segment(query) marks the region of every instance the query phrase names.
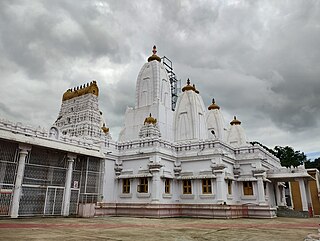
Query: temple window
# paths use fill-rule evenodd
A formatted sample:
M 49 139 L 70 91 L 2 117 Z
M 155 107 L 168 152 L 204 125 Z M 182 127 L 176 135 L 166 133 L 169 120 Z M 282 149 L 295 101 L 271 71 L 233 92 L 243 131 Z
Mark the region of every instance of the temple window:
M 244 195 L 253 195 L 253 189 L 252 182 L 250 181 L 245 181 L 247 182 L 243 182 L 243 191 Z
M 123 186 L 122 190 L 124 190 L 121 192 L 126 193 L 130 193 L 130 179 L 123 179 Z
M 148 179 L 146 178 L 140 178 L 139 181 L 138 190 L 136 190 L 140 193 L 148 193 Z
M 211 180 L 209 179 L 203 179 L 202 182 L 202 193 L 205 194 L 212 194 L 212 187 Z
M 191 181 L 192 180 L 183 180 L 183 194 L 192 194 Z
M 166 178 L 165 181 L 165 192 L 166 194 L 170 194 L 170 179 Z
M 232 180 L 228 180 L 227 182 L 228 188 L 228 194 L 231 195 L 232 193 Z

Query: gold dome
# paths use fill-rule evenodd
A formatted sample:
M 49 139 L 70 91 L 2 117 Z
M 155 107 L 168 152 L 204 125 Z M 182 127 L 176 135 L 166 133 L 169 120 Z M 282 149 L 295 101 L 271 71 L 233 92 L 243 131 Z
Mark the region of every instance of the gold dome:
M 196 92 L 195 86 L 193 85 L 194 86 L 190 85 L 190 81 L 188 77 L 187 84 L 187 85 L 182 88 L 183 93 L 185 91 L 187 91 L 192 90 Z
M 106 135 L 109 131 L 109 127 L 108 129 L 105 125 L 105 122 L 101 128 L 102 130 Z
M 63 95 L 62 101 L 63 99 L 63 101 L 71 99 L 75 97 L 81 96 L 89 93 L 93 94 L 97 96 L 99 95 L 99 89 L 97 85 L 96 81 L 92 81 L 92 82 L 85 84 L 82 86 L 75 87 L 72 89 L 68 89 Z
M 161 58 L 155 54 L 157 53 L 156 47 L 154 44 L 153 48 L 152 53 L 153 51 L 153 55 L 148 58 L 148 62 L 150 62 L 154 60 L 158 60 L 156 61 L 161 62 Z
M 215 102 L 214 98 L 212 99 L 212 103 L 208 108 L 208 110 L 216 109 L 220 109 L 220 108 Z
M 232 125 L 240 125 L 241 123 L 241 121 L 237 120 L 236 116 L 234 116 L 234 119 L 229 123 Z
M 157 119 L 156 119 L 151 116 L 151 112 L 149 116 L 150 117 L 145 118 L 144 124 L 147 124 L 145 123 L 150 124 L 156 125 L 155 124 L 157 123 Z

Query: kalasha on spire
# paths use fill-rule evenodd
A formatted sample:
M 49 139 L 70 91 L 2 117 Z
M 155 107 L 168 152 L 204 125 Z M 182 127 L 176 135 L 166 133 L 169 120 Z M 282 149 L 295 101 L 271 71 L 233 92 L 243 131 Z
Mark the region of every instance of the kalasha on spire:
M 150 62 L 154 60 L 157 60 L 158 62 L 162 62 L 161 61 L 160 57 L 156 55 L 157 52 L 156 47 L 154 44 L 152 52 L 154 54 L 148 58 L 148 62 Z
M 216 103 L 214 98 L 212 99 L 212 103 L 208 108 L 208 110 L 211 110 L 214 109 L 212 110 L 216 109 L 220 109 L 220 108 Z
M 195 86 L 194 85 L 190 85 L 190 80 L 188 77 L 187 81 L 187 85 L 182 88 L 182 92 L 190 90 L 196 91 Z
M 153 51 L 153 55 L 156 55 L 157 52 L 156 47 L 154 44 L 153 48 L 152 53 Z
M 232 125 L 240 125 L 241 124 L 241 120 L 240 122 L 236 117 L 235 115 L 234 118 L 230 123 Z

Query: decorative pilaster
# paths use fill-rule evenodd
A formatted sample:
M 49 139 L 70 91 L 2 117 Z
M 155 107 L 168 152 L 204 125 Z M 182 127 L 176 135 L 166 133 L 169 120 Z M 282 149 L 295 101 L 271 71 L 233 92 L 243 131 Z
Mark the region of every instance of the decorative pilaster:
M 286 199 L 285 190 L 285 186 L 282 186 L 282 204 L 283 206 L 287 206 Z
M 70 154 L 68 154 L 67 158 L 68 164 L 68 168 L 67 170 L 65 184 L 64 197 L 63 212 L 63 216 L 69 216 L 70 203 L 71 191 L 72 173 L 73 169 L 73 165 L 76 158 L 76 155 Z
M 212 164 L 211 166 L 213 174 L 217 175 L 216 176 L 217 191 L 216 195 L 217 199 L 217 204 L 225 204 L 227 200 L 227 188 L 225 178 L 225 170 L 223 170 L 227 167 L 223 164 Z
M 304 211 L 308 211 L 307 193 L 306 190 L 305 183 L 303 178 L 299 178 L 298 181 L 299 179 L 300 194 L 301 194 L 302 210 Z
M 28 153 L 31 149 L 31 146 L 25 145 L 19 145 L 19 156 L 17 173 L 15 183 L 14 189 L 10 216 L 11 214 L 11 218 L 17 218 L 18 216 L 19 206 L 21 194 L 23 177 L 24 177 L 25 164 Z
M 264 205 L 266 204 L 265 199 L 265 194 L 264 189 L 263 178 L 265 175 L 265 170 L 263 169 L 255 169 L 254 171 L 253 169 L 253 174 L 257 179 L 258 197 L 258 201 L 259 205 Z
M 153 177 L 152 178 L 152 192 L 151 196 L 152 198 L 151 202 L 154 203 L 158 203 L 160 199 L 161 183 L 160 174 L 160 170 L 163 166 L 159 161 L 155 162 L 151 162 L 148 164 L 150 173 L 152 173 Z

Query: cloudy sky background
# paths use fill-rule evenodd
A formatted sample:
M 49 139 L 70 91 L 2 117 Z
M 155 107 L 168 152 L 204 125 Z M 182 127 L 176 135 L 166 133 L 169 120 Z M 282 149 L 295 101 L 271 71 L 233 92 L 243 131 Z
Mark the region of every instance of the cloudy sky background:
M 135 82 L 140 69 L 150 55 L 153 44 L 157 45 L 159 57 L 165 55 L 173 61 L 175 71 L 183 86 L 187 78 L 197 85 L 206 105 L 209 105 L 213 96 L 220 106 L 228 123 L 234 114 L 241 120 L 250 141 L 256 140 L 272 148 L 276 145 L 288 145 L 315 156 L 320 156 L 320 35 L 320 1 L 312 0 L 224 1 L 121 1 L 74 1 L 58 0 L 36 1 L 0 0 L 0 117 L 13 121 L 48 128 L 56 120 L 60 107 L 62 94 L 69 88 L 97 79 L 100 90 L 100 107 L 110 128 L 114 139 L 118 139 L 118 134 L 123 122 L 126 106 L 133 106 L 135 98 Z

